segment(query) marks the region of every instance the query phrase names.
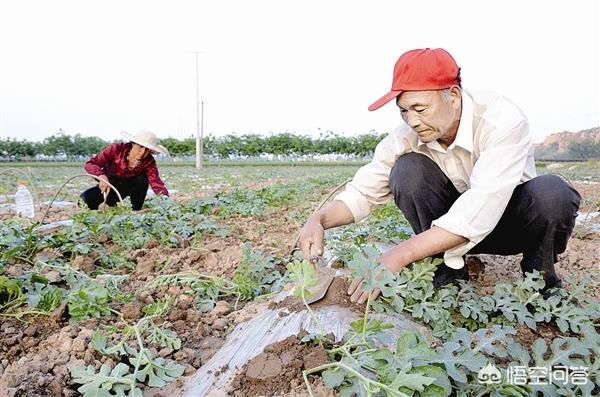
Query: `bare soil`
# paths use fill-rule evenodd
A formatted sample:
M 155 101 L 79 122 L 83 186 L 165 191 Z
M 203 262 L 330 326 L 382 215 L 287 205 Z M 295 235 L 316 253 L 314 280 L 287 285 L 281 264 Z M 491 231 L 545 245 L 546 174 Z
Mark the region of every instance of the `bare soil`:
M 236 397 L 263 396 L 281 395 L 289 392 L 303 383 L 302 371 L 307 369 L 314 368 L 330 362 L 325 347 L 318 345 L 301 344 L 300 339 L 304 336 L 302 335 L 292 336 L 269 346 L 260 354 L 248 362 L 240 371 L 232 382 L 230 394 Z
M 583 237 L 577 237 L 577 228 L 568 243 L 567 250 L 559 255 L 559 259 L 555 266 L 557 273 L 562 278 L 564 288 L 571 288 L 566 280 L 568 276 L 573 276 L 577 282 L 590 281 L 590 276 L 598 276 L 600 272 L 600 233 L 588 234 Z M 502 256 L 498 255 L 477 255 L 478 259 L 483 263 L 484 271 L 478 274 L 474 281 L 482 287 L 482 292 L 487 295 L 493 293 L 494 287 L 499 281 L 510 281 L 515 282 L 523 278 L 520 263 L 523 255 Z M 592 282 L 586 292 L 589 297 L 600 300 L 600 283 Z

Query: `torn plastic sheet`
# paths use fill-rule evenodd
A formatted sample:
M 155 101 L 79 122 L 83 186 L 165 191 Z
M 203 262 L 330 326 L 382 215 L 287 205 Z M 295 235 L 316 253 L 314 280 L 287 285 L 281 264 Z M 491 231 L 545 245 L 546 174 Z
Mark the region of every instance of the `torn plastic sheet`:
M 34 227 L 34 232 L 46 232 L 53 231 L 62 227 L 71 227 L 74 222 L 71 218 L 66 220 L 57 221 L 47 224 L 41 225 L 35 228 Z
M 286 308 L 272 310 L 268 309 L 255 318 L 247 322 L 239 324 L 228 337 L 224 345 L 198 370 L 185 387 L 183 397 L 197 397 L 210 396 L 209 392 L 222 392 L 226 390 L 237 371 L 250 360 L 262 352 L 267 346 L 280 341 L 290 336 L 299 334 L 303 329 L 312 334 L 318 332 L 318 326 L 311 317 L 307 310 L 289 313 Z M 336 341 L 340 341 L 349 329 L 351 322 L 362 317 L 346 307 L 326 306 L 314 310 L 316 316 L 320 322 L 325 334 L 333 334 Z M 385 331 L 383 337 L 390 341 L 390 346 L 394 346 L 400 331 L 405 330 L 418 332 L 430 338 L 430 333 L 427 328 L 402 316 L 394 317 L 380 313 L 370 313 L 369 318 L 380 319 L 393 324 L 394 328 Z
M 62 209 L 72 207 L 77 205 L 77 203 L 68 201 L 56 201 L 52 202 L 52 207 Z M 45 207 L 46 206 L 50 204 L 50 201 L 46 201 L 42 203 Z
M 76 202 L 64 201 L 52 201 L 52 207 L 62 209 L 71 207 L 76 205 Z M 9 203 L 5 204 L 0 204 L 0 212 L 4 212 L 13 211 L 16 209 L 16 205 L 13 203 Z M 46 207 L 50 204 L 50 201 L 46 201 L 40 204 Z M 7 201 L 4 199 L 0 199 L 0 203 Z M 11 196 L 4 196 L 5 198 Z M 14 194 L 13 197 L 13 202 L 14 200 Z
M 583 225 L 588 226 L 592 231 L 596 232 L 600 231 L 600 214 L 599 210 L 594 212 L 578 212 L 575 223 L 580 226 Z

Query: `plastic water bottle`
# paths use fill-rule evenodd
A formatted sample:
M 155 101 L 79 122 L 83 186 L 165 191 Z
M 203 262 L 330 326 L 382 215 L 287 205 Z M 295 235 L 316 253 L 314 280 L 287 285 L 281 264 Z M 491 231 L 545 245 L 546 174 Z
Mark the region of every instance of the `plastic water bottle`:
M 18 188 L 15 194 L 16 211 L 18 216 L 23 216 L 29 218 L 33 218 L 34 214 L 33 197 L 27 188 L 24 181 L 18 181 Z

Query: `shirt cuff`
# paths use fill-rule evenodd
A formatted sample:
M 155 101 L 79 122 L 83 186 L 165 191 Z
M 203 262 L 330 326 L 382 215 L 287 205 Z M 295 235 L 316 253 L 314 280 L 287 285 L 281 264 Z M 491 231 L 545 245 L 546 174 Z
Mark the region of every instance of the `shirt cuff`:
M 444 263 L 449 267 L 453 269 L 460 269 L 464 267 L 464 263 L 463 256 L 478 243 L 471 239 L 473 232 L 471 226 L 461 217 L 456 214 L 448 213 L 437 219 L 432 222 L 432 226 L 437 226 L 449 232 L 470 239 L 466 243 L 445 252 L 444 257 Z
M 339 200 L 343 202 L 349 209 L 353 216 L 354 222 L 358 222 L 366 217 L 370 214 L 371 210 L 370 206 L 367 200 L 363 195 L 350 185 L 347 185 L 346 190 L 337 195 L 334 200 Z
M 467 243 L 460 246 L 447 251 L 444 254 L 444 263 L 449 267 L 453 269 L 460 269 L 464 267 L 465 263 L 463 258 L 476 244 L 471 242 L 467 242 Z

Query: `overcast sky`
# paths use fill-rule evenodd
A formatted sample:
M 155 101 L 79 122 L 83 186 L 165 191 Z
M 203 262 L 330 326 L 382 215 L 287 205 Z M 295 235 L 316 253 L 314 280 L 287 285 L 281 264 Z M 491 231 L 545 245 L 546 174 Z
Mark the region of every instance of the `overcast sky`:
M 400 54 L 413 48 L 442 47 L 452 53 L 461 68 L 465 89 L 499 91 L 517 103 L 527 114 L 536 143 L 552 132 L 575 131 L 600 125 L 599 9 L 597 0 L 541 1 L 508 0 L 494 1 L 309 1 L 205 1 L 6 1 L 0 2 L 0 133 L 5 137 L 40 140 L 61 130 L 71 134 L 96 135 L 108 140 L 119 138 L 119 131 L 153 130 L 161 137 L 185 138 L 196 133 L 196 72 L 194 51 L 199 51 L 199 93 L 205 104 L 204 134 L 291 132 L 313 135 L 327 131 L 356 135 L 370 131 L 388 132 L 401 122 L 397 108 L 392 103 L 372 113 L 366 107 L 390 89 L 394 63 Z

